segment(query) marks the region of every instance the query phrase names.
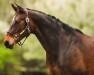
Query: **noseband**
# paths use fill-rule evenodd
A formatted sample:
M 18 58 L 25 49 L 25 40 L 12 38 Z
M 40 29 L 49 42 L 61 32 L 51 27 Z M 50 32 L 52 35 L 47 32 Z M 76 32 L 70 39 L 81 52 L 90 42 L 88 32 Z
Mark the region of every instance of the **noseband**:
M 19 46 L 22 46 L 27 38 L 30 34 L 31 32 L 29 22 L 30 24 L 30 20 L 28 16 L 28 11 L 29 10 L 25 9 L 26 13 L 26 17 L 27 16 L 25 20 L 26 21 L 26 25 L 25 29 L 20 32 L 20 36 L 21 35 L 27 30 L 28 30 L 28 33 L 29 35 L 25 37 L 24 41 L 22 43 L 21 41 L 19 42 L 18 43 Z M 16 41 L 19 37 L 18 35 L 16 36 L 12 33 L 10 32 L 6 32 L 9 34 L 13 36 Z

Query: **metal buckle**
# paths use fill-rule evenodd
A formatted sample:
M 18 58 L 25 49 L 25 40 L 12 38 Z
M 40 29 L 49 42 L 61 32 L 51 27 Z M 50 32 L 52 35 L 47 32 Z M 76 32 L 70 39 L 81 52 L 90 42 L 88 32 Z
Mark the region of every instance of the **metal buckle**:
M 31 33 L 29 26 L 27 24 L 26 28 L 28 31 L 28 33 Z
M 27 16 L 26 21 L 28 24 L 29 22 L 29 18 Z

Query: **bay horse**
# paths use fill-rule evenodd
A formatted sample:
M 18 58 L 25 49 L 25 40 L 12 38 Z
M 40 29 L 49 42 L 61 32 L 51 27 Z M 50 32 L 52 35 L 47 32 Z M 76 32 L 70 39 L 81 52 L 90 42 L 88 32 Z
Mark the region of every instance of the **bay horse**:
M 40 11 L 26 8 L 24 8 L 16 4 L 12 4 L 12 6 L 16 13 L 14 17 L 13 18 L 11 25 L 6 35 L 4 41 L 4 46 L 5 44 L 6 48 L 10 48 L 10 49 L 14 48 L 14 45 L 17 44 L 21 45 L 25 42 L 22 43 L 20 42 L 23 38 L 27 38 L 31 33 L 35 34 L 38 39 L 44 48 L 46 52 L 46 57 L 47 65 L 50 75 L 94 75 L 94 38 L 86 35 L 84 33 L 77 29 L 73 28 L 66 24 L 62 22 L 58 19 L 55 17 L 48 14 L 46 14 Z

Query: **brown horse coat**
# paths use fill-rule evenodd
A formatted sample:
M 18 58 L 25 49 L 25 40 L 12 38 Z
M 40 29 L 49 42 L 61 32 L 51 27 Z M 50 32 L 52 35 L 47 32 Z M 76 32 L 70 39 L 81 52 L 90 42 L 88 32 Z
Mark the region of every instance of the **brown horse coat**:
M 13 48 L 13 46 L 15 43 L 15 38 L 14 40 L 13 36 L 18 34 L 22 31 L 24 30 L 26 24 L 25 20 L 27 11 L 28 11 L 28 16 L 30 21 L 29 24 L 30 31 L 37 36 L 37 37 L 44 48 L 46 52 L 47 66 L 50 73 L 50 75 L 94 75 L 94 38 L 86 35 L 80 31 L 71 27 L 64 23 L 59 20 L 53 16 L 45 14 L 45 13 L 35 10 L 26 9 L 28 10 L 26 11 L 21 7 L 17 5 L 17 7 L 16 8 L 13 4 L 12 6 L 13 8 L 16 12 L 15 19 L 12 24 L 12 25 L 9 30 L 7 35 L 6 35 L 4 43 L 7 48 Z M 28 31 L 26 29 L 22 35 L 18 36 L 16 43 L 18 42 L 25 37 Z M 24 20 L 24 24 L 22 25 L 20 25 L 20 21 Z M 10 41 L 12 40 L 13 40 L 11 44 Z M 21 36 L 21 38 L 19 37 Z

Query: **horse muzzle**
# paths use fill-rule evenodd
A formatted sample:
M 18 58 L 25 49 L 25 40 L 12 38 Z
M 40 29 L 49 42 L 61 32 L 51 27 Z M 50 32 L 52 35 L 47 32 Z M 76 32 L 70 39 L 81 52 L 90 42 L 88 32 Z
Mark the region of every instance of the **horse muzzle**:
M 13 49 L 14 45 L 15 45 L 15 41 L 13 37 L 9 35 L 6 35 L 4 40 L 4 44 L 6 48 Z

